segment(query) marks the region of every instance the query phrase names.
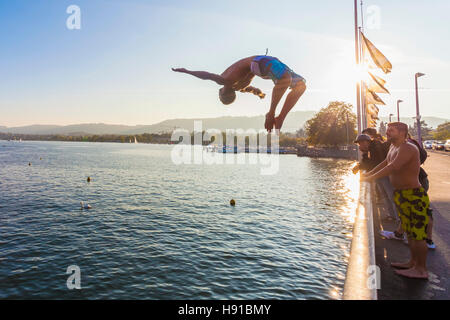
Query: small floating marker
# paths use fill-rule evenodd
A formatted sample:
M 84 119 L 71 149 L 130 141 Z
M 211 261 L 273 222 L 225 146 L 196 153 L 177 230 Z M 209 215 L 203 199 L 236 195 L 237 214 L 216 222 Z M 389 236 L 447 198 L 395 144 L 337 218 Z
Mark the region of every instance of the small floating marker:
M 235 206 L 235 201 L 236 200 L 232 199 L 231 198 L 230 203 L 231 206 Z
M 91 205 L 87 204 L 89 203 L 80 202 L 81 208 L 81 210 L 85 209 L 89 210 L 87 209 L 92 209 Z
M 91 182 L 91 178 L 89 177 L 87 177 L 87 182 Z
M 42 157 L 40 157 L 40 160 L 42 160 Z
M 31 166 L 31 162 L 30 161 L 28 165 Z

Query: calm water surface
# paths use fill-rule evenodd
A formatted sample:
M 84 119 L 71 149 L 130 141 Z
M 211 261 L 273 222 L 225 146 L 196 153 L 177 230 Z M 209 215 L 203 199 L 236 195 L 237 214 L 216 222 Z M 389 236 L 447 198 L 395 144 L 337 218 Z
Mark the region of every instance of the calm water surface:
M 279 173 L 269 176 L 260 175 L 260 167 L 255 165 L 175 165 L 171 160 L 171 145 L 50 142 L 14 142 L 0 141 L 0 298 L 89 299 L 117 298 L 148 299 L 339 299 L 343 288 L 353 220 L 359 188 L 358 179 L 350 173 L 351 162 L 302 158 L 291 155 L 281 155 Z M 81 268 L 81 290 L 68 290 L 66 269 L 72 264 Z M 86 201 L 92 206 L 92 210 L 80 210 L 79 201 Z M 235 208 L 228 205 L 231 198 L 236 200 Z M 92 183 L 85 182 L 89 175 Z

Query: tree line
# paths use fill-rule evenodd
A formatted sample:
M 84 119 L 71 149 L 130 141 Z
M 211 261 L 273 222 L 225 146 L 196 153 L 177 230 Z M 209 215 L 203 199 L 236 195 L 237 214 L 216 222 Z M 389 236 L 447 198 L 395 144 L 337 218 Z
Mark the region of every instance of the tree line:
M 450 139 L 450 122 L 446 122 L 440 125 L 435 129 L 430 128 L 426 122 L 422 120 L 420 123 L 420 127 L 421 131 L 422 141 L 429 140 L 445 140 Z M 418 138 L 418 129 L 417 122 L 413 122 L 415 123 L 411 126 L 410 124 L 408 130 L 412 137 L 416 139 Z M 380 122 L 379 131 L 382 136 L 386 136 L 386 132 L 387 126 L 384 122 Z
M 0 132 L 0 140 L 46 141 L 84 142 L 102 142 L 125 143 L 133 143 L 136 141 L 139 143 L 164 144 L 174 144 L 179 142 L 171 140 L 172 133 L 151 134 L 147 133 L 134 135 L 71 135 L 51 134 L 47 135 L 25 134 L 20 134 L 4 133 Z M 304 143 L 304 139 L 299 137 L 295 134 L 281 133 L 279 139 L 279 145 L 283 147 L 294 147 L 300 144 Z M 204 146 L 214 142 L 214 138 L 212 141 L 204 141 L 200 138 Z M 222 140 L 224 144 L 227 144 L 226 135 L 224 132 L 223 134 Z M 249 146 L 249 137 L 245 137 L 245 145 Z M 194 144 L 194 133 L 191 133 L 191 144 Z M 234 137 L 234 143 L 237 144 L 237 137 Z M 272 145 L 270 139 L 268 141 L 268 146 Z M 205 132 L 204 130 L 200 135 L 204 136 Z

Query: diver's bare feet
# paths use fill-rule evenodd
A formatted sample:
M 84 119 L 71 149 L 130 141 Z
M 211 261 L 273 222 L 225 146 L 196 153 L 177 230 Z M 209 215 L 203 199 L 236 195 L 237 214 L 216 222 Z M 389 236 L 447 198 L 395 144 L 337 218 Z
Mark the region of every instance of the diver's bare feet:
M 275 129 L 279 129 L 277 130 L 281 129 L 282 125 L 283 125 L 284 119 L 281 119 L 279 115 L 277 118 L 276 116 L 274 121 L 275 123 Z
M 415 268 L 409 268 L 411 269 L 401 270 L 395 270 L 396 274 L 409 278 L 416 279 L 427 279 L 428 281 L 428 272 L 426 271 L 421 271 Z
M 264 125 L 266 130 L 270 133 L 273 129 L 275 123 L 275 119 L 274 114 L 269 112 L 269 113 L 266 114 L 265 123 Z
M 394 263 L 396 262 L 391 263 L 391 266 L 398 269 L 409 269 L 413 267 L 414 267 L 414 263 L 410 261 L 409 262 L 401 263 Z

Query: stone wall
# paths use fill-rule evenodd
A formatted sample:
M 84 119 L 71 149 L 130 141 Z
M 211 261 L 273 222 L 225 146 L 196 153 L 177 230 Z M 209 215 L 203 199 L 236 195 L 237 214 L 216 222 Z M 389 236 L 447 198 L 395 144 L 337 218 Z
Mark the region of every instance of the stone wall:
M 315 148 L 308 147 L 304 146 L 298 146 L 297 149 L 297 156 L 303 157 L 326 158 L 332 158 L 354 160 L 358 160 L 358 152 L 356 146 L 342 147 Z

